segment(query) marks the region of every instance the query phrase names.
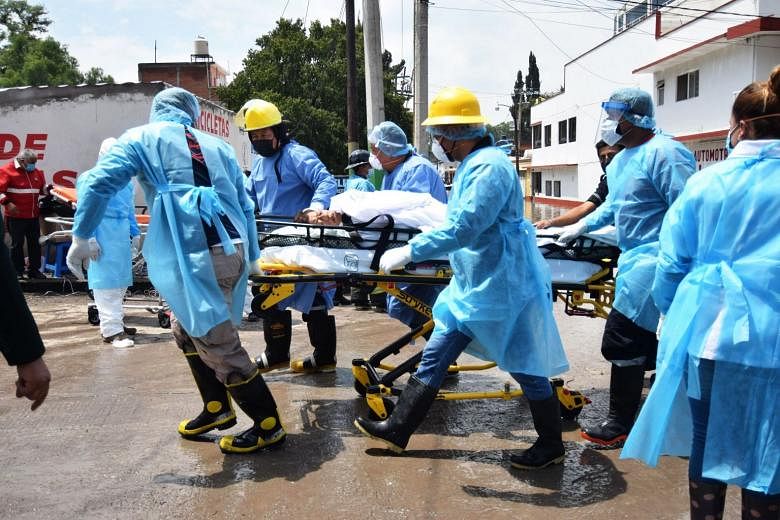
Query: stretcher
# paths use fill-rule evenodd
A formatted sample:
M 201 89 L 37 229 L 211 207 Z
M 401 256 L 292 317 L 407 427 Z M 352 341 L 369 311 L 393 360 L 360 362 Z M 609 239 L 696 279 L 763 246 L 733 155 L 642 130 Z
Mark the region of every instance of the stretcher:
M 123 300 L 123 308 L 136 310 L 141 309 L 157 315 L 159 325 L 163 328 L 170 328 L 171 313 L 169 307 L 154 287 L 150 286 L 139 295 L 134 295 L 128 292 Z M 73 217 L 45 217 L 45 221 L 55 225 L 57 229 L 41 237 L 39 242 L 43 245 L 49 242 L 72 240 Z M 76 189 L 59 186 L 54 186 L 51 191 L 52 197 L 61 203 L 75 210 L 77 203 Z M 132 257 L 132 271 L 134 281 L 148 281 L 145 260 L 138 250 Z M 97 326 L 100 322 L 99 312 L 94 301 L 90 301 L 87 306 L 87 317 L 90 324 Z M 149 215 L 143 214 L 137 214 L 136 219 L 141 232 L 142 242 L 149 224 Z M 93 298 L 91 290 L 88 297 Z
M 389 398 L 400 395 L 401 389 L 393 384 L 404 373 L 413 373 L 423 353 L 419 352 L 396 365 L 385 363 L 388 357 L 398 354 L 416 339 L 424 336 L 433 330 L 431 307 L 398 287 L 407 284 L 446 285 L 452 275 L 446 259 L 406 265 L 402 271 L 385 274 L 376 272 L 379 258 L 386 249 L 406 243 L 418 230 L 392 228 L 392 218 L 385 216 L 387 223 L 379 228 L 371 227 L 374 223 L 336 227 L 301 224 L 292 225 L 289 220 L 258 220 L 258 230 L 263 274 L 252 276 L 254 298 L 252 302 L 252 312 L 261 316 L 270 308 L 294 293 L 296 283 L 346 282 L 350 284 L 381 288 L 429 319 L 426 323 L 399 338 L 366 359 L 353 359 L 352 364 L 355 391 L 365 399 L 371 415 L 377 419 L 385 419 L 391 412 L 395 403 Z M 556 235 L 554 230 L 538 239 L 538 244 L 551 269 L 554 295 L 563 301 L 567 314 L 605 318 L 611 305 L 614 292 L 613 272 L 618 250 L 596 237 L 586 236 L 567 246 L 555 244 Z M 589 400 L 580 392 L 567 388 L 562 379 L 554 377 L 551 381 L 561 405 L 562 418 L 575 419 Z M 495 398 L 507 400 L 522 396 L 522 390 L 511 388 L 508 382 L 500 390 L 481 392 L 438 391 L 437 400 L 453 400 Z M 494 362 L 472 365 L 455 365 L 450 367 L 451 372 L 484 370 L 496 367 Z

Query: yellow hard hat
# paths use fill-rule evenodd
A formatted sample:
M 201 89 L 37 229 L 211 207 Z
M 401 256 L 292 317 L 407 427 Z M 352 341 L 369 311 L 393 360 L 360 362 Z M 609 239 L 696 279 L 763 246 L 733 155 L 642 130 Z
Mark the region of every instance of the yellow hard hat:
M 269 102 L 259 99 L 251 99 L 244 104 L 239 110 L 234 117 L 234 122 L 241 130 L 248 131 L 256 130 L 274 126 L 282 122 L 282 115 L 276 106 Z
M 429 126 L 455 124 L 466 124 L 487 123 L 487 119 L 481 115 L 479 103 L 475 95 L 470 91 L 461 87 L 447 87 L 440 91 L 431 102 L 429 112 L 429 117 L 421 124 L 424 126 Z

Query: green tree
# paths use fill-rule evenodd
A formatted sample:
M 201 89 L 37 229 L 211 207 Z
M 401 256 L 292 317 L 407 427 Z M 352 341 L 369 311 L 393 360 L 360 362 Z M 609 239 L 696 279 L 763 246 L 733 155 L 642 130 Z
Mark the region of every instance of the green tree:
M 218 89 L 218 97 L 229 109 L 238 110 L 248 99 L 261 98 L 276 104 L 290 125 L 296 139 L 315 150 L 325 165 L 334 173 L 341 173 L 346 163 L 346 28 L 343 22 L 333 19 L 326 26 L 319 21 L 312 22 L 307 30 L 301 20 L 279 19 L 274 29 L 256 40 L 256 48 L 251 49 L 244 60 L 244 67 L 228 86 Z M 404 99 L 394 90 L 394 78 L 403 67 L 403 62 L 393 66 L 391 53 L 383 53 L 386 119 L 395 121 L 407 132 L 412 126 L 412 116 L 404 106 Z M 366 133 L 365 90 L 359 87 L 356 91 L 358 131 L 364 146 Z M 364 80 L 362 25 L 357 25 L 356 32 L 357 85 L 361 85 Z
M 52 85 L 106 82 L 113 83 L 113 78 L 98 68 L 93 68 L 85 74 L 80 73 L 77 59 L 70 55 L 66 46 L 49 36 L 44 36 L 51 21 L 46 16 L 46 12 L 42 6 L 28 3 L 24 0 L 0 0 L 0 87 Z

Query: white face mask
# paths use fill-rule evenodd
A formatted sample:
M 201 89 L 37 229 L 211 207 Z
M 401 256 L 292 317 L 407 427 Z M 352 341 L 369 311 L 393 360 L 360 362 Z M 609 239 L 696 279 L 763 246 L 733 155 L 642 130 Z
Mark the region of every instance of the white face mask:
M 433 139 L 431 145 L 431 151 L 435 158 L 447 166 L 454 165 L 458 163 L 458 162 L 450 159 L 441 145 L 436 139 Z
M 617 132 L 619 121 L 607 119 L 602 122 L 600 130 L 601 139 L 605 142 L 610 146 L 616 145 L 624 136 Z
M 376 170 L 383 170 L 383 167 L 377 156 L 373 154 L 370 154 L 369 159 L 369 163 L 371 167 L 372 168 Z

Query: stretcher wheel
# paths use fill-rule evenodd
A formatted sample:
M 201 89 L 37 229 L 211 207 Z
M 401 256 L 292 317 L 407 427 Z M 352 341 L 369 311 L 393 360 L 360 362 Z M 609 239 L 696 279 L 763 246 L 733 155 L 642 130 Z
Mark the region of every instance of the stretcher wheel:
M 171 327 L 171 321 L 169 313 L 161 310 L 157 312 L 158 322 L 161 327 L 167 329 Z
M 99 325 L 100 321 L 99 312 L 96 307 L 88 307 L 88 321 L 91 325 L 95 326 Z
M 392 413 L 394 409 L 395 403 L 391 399 L 387 398 L 382 398 L 383 404 L 388 417 L 383 418 L 378 416 L 374 411 L 374 410 L 369 407 L 369 418 L 374 421 L 382 421 L 387 419 Z

